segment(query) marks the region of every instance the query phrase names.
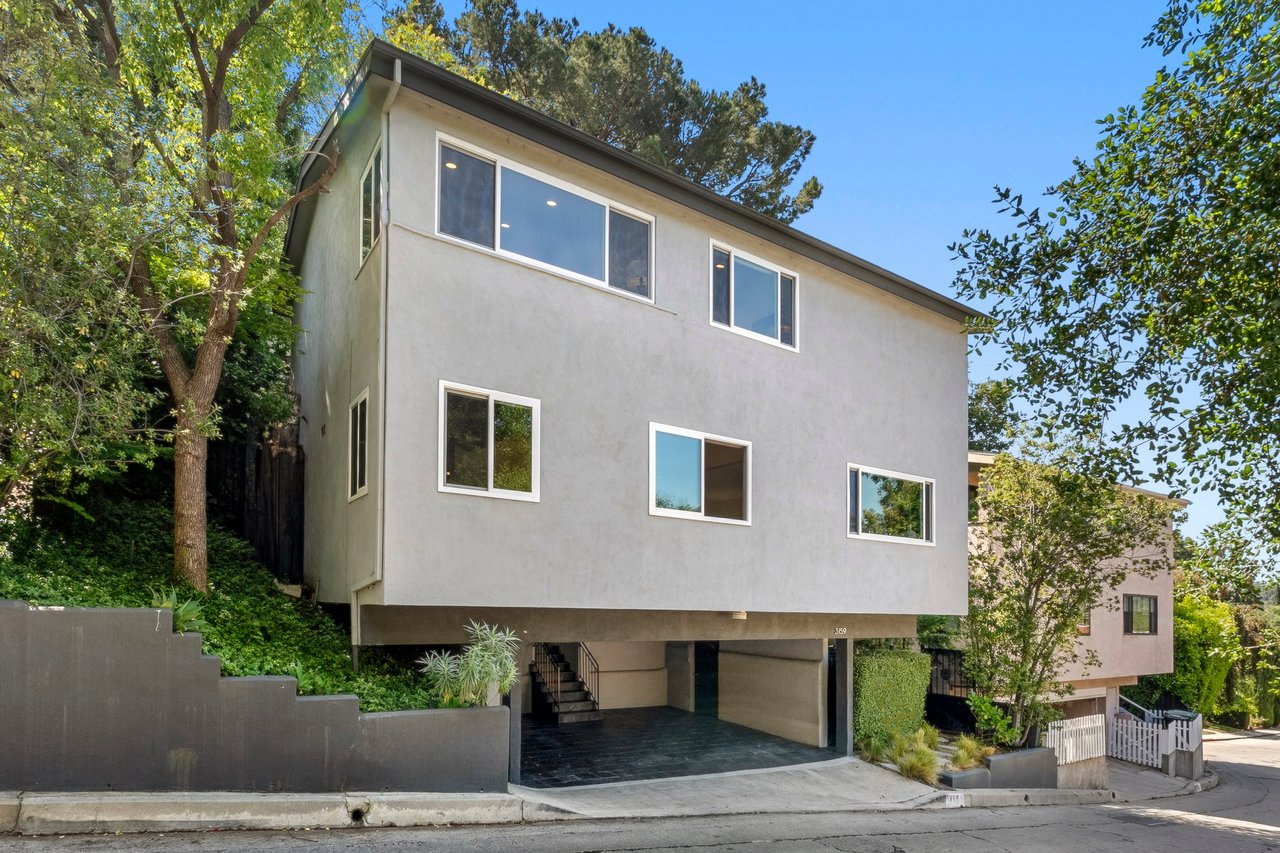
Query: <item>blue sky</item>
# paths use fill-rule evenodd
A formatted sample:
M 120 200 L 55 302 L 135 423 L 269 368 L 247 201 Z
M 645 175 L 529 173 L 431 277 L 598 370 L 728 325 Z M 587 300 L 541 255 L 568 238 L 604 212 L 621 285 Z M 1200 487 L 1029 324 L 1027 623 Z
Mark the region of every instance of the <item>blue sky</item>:
M 577 17 L 584 28 L 640 26 L 683 61 L 687 76 L 717 88 L 729 88 L 754 75 L 767 85 L 771 119 L 804 125 L 818 137 L 805 171 L 821 179 L 826 190 L 813 211 L 794 223 L 799 228 L 947 295 L 957 266 L 946 247 L 968 226 L 1006 228 L 991 202 L 993 184 L 1008 185 L 1030 197 L 1069 174 L 1073 156 L 1091 156 L 1097 137 L 1096 119 L 1137 99 L 1165 58 L 1141 43 L 1165 4 L 1160 0 L 1074 0 L 1070 3 L 985 2 L 969 4 L 935 2 L 915 3 L 815 2 L 791 6 L 757 0 L 725 2 L 586 0 L 523 0 L 549 16 Z M 1189 514 L 1188 533 L 1222 517 L 1214 495 L 1197 495 Z M 971 379 L 990 377 L 994 361 L 988 356 L 970 360 Z M 466 7 L 464 0 L 445 0 L 450 18 Z

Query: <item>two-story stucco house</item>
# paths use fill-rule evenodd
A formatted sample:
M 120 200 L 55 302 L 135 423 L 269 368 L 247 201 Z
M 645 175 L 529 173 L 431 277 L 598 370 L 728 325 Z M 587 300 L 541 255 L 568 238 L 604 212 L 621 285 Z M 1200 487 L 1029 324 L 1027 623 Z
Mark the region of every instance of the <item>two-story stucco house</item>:
M 304 186 L 340 158 L 329 191 L 295 212 L 286 249 L 303 282 L 296 367 L 306 465 L 305 577 L 321 601 L 350 605 L 353 646 L 459 643 L 469 619 L 511 626 L 524 639 L 526 684 L 512 705 L 547 704 L 566 721 L 617 708 L 668 707 L 703 713 L 803 743 L 847 749 L 848 642 L 854 638 L 913 637 L 918 613 L 960 614 L 966 609 L 966 307 L 381 42 L 374 42 L 301 171 Z M 892 493 L 897 521 L 883 510 Z
M 1165 552 L 1170 567 L 1149 577 L 1134 573 L 1108 592 L 1100 605 L 1092 610 L 1087 621 L 1078 628 L 1081 660 L 1059 674 L 1060 680 L 1074 690 L 1061 704 L 1066 717 L 1103 713 L 1110 719 L 1120 706 L 1120 687 L 1136 684 L 1140 676 L 1172 672 L 1173 666 L 1173 532 L 1170 527 L 1167 537 L 1142 548 L 1140 557 L 1150 557 L 1154 553 Z M 994 454 L 972 452 L 968 453 L 970 490 L 977 490 L 982 469 L 994 463 Z M 1125 486 L 1125 490 L 1185 506 L 1187 502 L 1150 491 Z M 1097 665 L 1086 666 L 1085 651 L 1096 654 Z

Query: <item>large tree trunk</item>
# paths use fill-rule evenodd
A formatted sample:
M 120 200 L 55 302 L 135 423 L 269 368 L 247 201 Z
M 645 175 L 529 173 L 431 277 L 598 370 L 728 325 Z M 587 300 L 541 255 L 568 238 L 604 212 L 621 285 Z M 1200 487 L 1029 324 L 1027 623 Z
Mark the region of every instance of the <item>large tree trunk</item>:
M 207 566 L 207 505 L 206 482 L 208 440 L 201 430 L 199 423 L 193 423 L 193 418 L 180 416 L 175 441 L 174 461 L 175 471 L 174 498 L 174 580 L 187 583 L 202 592 L 208 589 Z

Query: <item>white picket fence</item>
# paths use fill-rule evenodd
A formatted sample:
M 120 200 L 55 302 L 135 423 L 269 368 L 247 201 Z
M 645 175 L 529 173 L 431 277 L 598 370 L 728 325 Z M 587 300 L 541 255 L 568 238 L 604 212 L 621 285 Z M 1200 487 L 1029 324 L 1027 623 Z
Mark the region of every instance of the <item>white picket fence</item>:
M 1198 714 L 1193 720 L 1172 720 L 1168 724 L 1171 740 L 1170 749 L 1194 750 L 1201 744 L 1203 737 L 1203 718 Z M 1159 720 L 1163 716 L 1157 712 L 1153 712 Z
M 1170 746 L 1171 741 L 1170 732 L 1158 723 L 1148 723 L 1135 717 L 1117 716 L 1111 720 L 1110 736 L 1107 753 L 1113 757 L 1133 763 L 1158 768 L 1162 768 L 1162 758 L 1171 751 Z
M 1105 715 L 1099 714 L 1076 718 L 1056 721 L 1046 726 L 1044 746 L 1054 748 L 1058 765 L 1064 765 L 1107 755 Z

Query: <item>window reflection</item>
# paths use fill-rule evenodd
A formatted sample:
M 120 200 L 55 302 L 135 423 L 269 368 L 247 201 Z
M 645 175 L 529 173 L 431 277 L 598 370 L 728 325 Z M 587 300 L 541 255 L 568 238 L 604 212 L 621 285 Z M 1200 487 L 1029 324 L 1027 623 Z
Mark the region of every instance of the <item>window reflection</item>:
M 445 482 L 450 485 L 471 487 L 484 489 L 488 488 L 488 399 L 450 392 L 446 396 Z
M 650 227 L 648 223 L 630 216 L 611 210 L 609 216 L 609 286 L 645 297 L 650 297 L 649 280 L 649 261 Z
M 701 439 L 657 431 L 654 438 L 655 468 L 655 507 L 691 512 L 700 512 L 702 508 L 701 493 Z
M 503 249 L 602 281 L 605 277 L 605 207 L 507 168 L 503 168 L 501 192 L 502 225 L 499 245 Z
M 445 145 L 440 148 L 439 231 L 490 248 L 494 247 L 495 189 L 495 168 L 494 164 Z
M 772 338 L 778 338 L 778 274 L 774 271 L 740 258 L 734 258 L 734 281 L 733 320 L 735 326 Z

